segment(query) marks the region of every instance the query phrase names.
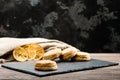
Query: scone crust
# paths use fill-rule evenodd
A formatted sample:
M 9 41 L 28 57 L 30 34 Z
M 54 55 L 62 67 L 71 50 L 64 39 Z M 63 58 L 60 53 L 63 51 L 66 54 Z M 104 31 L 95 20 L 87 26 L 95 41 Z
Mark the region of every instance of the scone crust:
M 60 58 L 62 61 L 71 59 L 73 57 L 76 55 L 76 51 L 78 51 L 74 48 L 70 48 L 72 47 L 65 49 L 63 50 L 61 55 Z
M 57 58 L 61 55 L 62 52 L 61 49 L 56 49 L 58 48 L 51 50 L 45 53 L 43 59 L 48 60 L 53 60 Z
M 86 52 L 77 52 L 76 54 L 72 59 L 72 60 L 79 61 L 87 61 L 91 59 L 90 54 Z
M 56 66 L 52 66 L 54 67 L 35 67 L 36 70 L 47 71 L 57 70 L 59 68 Z
M 37 61 L 35 64 L 35 69 L 40 70 L 57 70 L 58 66 L 57 68 L 57 63 L 55 61 L 47 60 L 39 60 L 41 61 Z
M 35 64 L 35 66 L 44 67 L 51 67 L 56 65 L 56 62 L 55 61 L 47 60 L 39 60 L 41 61 L 37 61 Z

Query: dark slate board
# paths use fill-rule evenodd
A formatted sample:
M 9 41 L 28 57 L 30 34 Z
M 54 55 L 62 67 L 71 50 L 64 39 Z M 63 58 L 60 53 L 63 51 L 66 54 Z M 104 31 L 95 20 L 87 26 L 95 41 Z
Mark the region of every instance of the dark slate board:
M 89 70 L 99 68 L 111 66 L 118 65 L 118 63 L 110 62 L 101 60 L 93 59 L 91 61 L 83 62 L 57 62 L 58 66 L 58 70 L 54 71 L 39 71 L 34 69 L 34 67 L 35 61 L 21 62 L 13 62 L 2 64 L 2 67 L 8 68 L 14 70 L 30 74 L 42 77 L 43 76 L 47 76 L 51 75 L 60 74 L 72 72 L 78 71 Z

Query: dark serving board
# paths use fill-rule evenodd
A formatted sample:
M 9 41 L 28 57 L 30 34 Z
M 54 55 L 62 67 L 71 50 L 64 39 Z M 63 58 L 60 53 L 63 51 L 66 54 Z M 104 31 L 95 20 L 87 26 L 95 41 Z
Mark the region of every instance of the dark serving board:
M 14 70 L 30 74 L 42 77 L 43 76 L 47 76 L 51 75 L 60 74 L 72 72 L 78 71 L 89 70 L 99 68 L 111 66 L 118 65 L 118 63 L 110 62 L 101 60 L 93 59 L 92 60 L 85 62 L 57 62 L 58 66 L 58 70 L 54 71 L 39 71 L 34 69 L 34 65 L 36 61 L 19 62 L 11 62 L 3 64 L 2 63 L 2 67 L 8 68 Z

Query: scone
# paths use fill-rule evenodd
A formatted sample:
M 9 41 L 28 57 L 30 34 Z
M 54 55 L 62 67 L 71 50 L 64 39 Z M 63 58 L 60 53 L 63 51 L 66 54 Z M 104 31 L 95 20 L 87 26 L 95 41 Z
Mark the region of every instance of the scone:
M 53 60 L 59 57 L 61 54 L 62 53 L 61 49 L 57 48 L 55 49 L 53 49 L 45 53 L 43 59 L 46 60 Z
M 70 59 L 76 55 L 77 49 L 73 48 L 74 47 L 70 47 L 68 48 L 67 48 L 63 50 L 61 55 L 60 56 L 60 60 L 62 61 L 66 61 Z
M 46 71 L 57 70 L 58 68 L 57 63 L 55 61 L 47 60 L 40 60 L 41 61 L 37 61 L 35 64 L 35 69 L 38 70 Z
M 74 61 L 89 61 L 91 59 L 90 54 L 86 52 L 80 52 L 82 51 L 76 53 L 76 55 L 71 59 Z

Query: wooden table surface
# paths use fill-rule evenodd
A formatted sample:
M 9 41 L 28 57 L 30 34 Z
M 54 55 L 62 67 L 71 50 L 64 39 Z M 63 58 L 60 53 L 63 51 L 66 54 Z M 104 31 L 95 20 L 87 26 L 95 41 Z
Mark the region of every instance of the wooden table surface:
M 54 75 L 50 76 L 43 77 L 39 77 L 32 75 L 20 72 L 19 72 L 12 70 L 7 69 L 2 67 L 0 67 L 0 80 L 3 79 L 8 79 L 12 80 L 15 79 L 13 80 L 17 79 L 26 80 L 26 79 L 33 80 L 120 80 L 120 65 L 117 65 L 118 66 L 114 66 L 108 67 L 100 68 L 92 70 L 89 70 L 76 72 L 61 74 Z M 120 53 L 91 53 L 91 57 L 95 59 L 105 60 L 107 61 L 118 62 L 120 64 Z

